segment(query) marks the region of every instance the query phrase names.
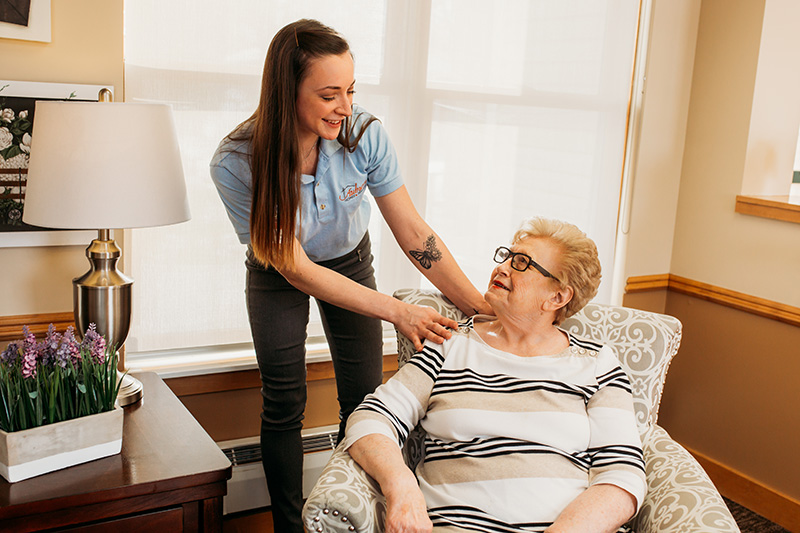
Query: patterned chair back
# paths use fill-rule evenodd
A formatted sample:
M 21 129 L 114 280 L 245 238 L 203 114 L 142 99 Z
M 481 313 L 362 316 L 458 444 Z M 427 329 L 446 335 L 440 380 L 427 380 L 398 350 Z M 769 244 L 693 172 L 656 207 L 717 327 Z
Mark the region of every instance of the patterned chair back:
M 589 303 L 584 309 L 564 322 L 561 327 L 578 336 L 608 345 L 614 349 L 631 382 L 637 423 L 641 435 L 656 423 L 666 375 L 670 362 L 679 349 L 682 332 L 681 322 L 670 316 L 628 308 Z M 456 306 L 436 291 L 417 289 L 402 289 L 394 292 L 394 297 L 408 303 L 430 306 L 444 316 L 460 321 L 467 318 Z M 413 344 L 398 332 L 398 359 L 400 367 L 414 354 Z

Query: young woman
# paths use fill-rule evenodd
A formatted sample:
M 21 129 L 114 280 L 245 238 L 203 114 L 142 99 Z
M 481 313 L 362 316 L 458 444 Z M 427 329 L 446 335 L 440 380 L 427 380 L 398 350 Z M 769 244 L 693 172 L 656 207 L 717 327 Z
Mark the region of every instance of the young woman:
M 486 301 L 465 276 L 439 238 L 417 213 L 403 184 L 395 152 L 381 123 L 353 103 L 355 79 L 352 54 L 346 41 L 333 30 L 314 20 L 299 20 L 281 29 L 271 41 L 264 68 L 260 101 L 255 113 L 222 141 L 210 164 L 212 177 L 241 242 L 247 245 L 247 307 L 262 381 L 261 447 L 276 531 L 303 531 L 300 519 L 302 500 L 302 456 L 301 427 L 306 398 L 304 347 L 310 295 L 317 299 L 335 370 L 341 422 L 340 437 L 350 412 L 382 381 L 381 319 L 391 322 L 420 348 L 425 339 L 442 343 L 456 323 L 425 307 L 406 304 L 376 291 L 368 232 L 370 206 L 364 194 L 369 189 L 398 243 L 415 266 L 460 308 L 469 314 L 491 311 Z

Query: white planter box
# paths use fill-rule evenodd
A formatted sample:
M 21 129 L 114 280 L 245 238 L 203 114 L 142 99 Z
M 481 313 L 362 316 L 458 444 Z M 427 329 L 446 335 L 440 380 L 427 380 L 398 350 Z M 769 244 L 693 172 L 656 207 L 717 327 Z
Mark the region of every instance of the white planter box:
M 0 430 L 0 475 L 10 482 L 19 481 L 64 468 L 119 453 L 121 449 L 123 424 L 123 409 L 118 407 L 111 411 L 29 429 L 8 433 Z

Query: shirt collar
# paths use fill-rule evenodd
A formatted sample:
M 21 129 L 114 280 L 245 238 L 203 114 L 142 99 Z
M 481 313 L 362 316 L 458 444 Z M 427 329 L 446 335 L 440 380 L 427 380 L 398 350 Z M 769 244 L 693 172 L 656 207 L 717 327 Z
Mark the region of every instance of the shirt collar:
M 317 167 L 317 175 L 322 175 L 327 168 L 328 161 L 334 153 L 343 148 L 343 146 L 336 140 L 320 139 L 319 147 L 320 155 Z M 301 174 L 301 184 L 309 184 L 314 182 L 316 178 L 314 176 L 306 174 Z
M 336 139 L 332 140 L 322 139 L 320 141 L 320 152 L 329 158 L 336 152 L 340 149 L 343 149 L 343 147 Z

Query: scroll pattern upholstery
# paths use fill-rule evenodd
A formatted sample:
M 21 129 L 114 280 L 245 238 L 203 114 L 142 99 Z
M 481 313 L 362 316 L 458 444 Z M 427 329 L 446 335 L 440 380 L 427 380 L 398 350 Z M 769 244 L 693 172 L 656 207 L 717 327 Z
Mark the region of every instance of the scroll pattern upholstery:
M 632 521 L 635 530 L 641 533 L 660 532 L 740 532 L 720 495 L 706 474 L 693 457 L 656 424 L 664 381 L 671 359 L 677 352 L 681 336 L 681 323 L 673 317 L 621 307 L 606 306 L 591 303 L 561 326 L 574 334 L 601 342 L 614 348 L 632 383 L 636 417 L 643 443 L 646 465 L 648 493 L 638 514 Z M 377 485 L 340 447 L 336 449 L 304 506 L 304 521 L 309 531 L 326 532 L 384 532 L 386 502 Z M 409 303 L 430 306 L 444 316 L 460 321 L 466 317 L 438 292 L 414 289 L 396 291 L 395 297 Z M 406 461 L 412 468 L 418 463 L 422 453 L 422 433 L 417 427 L 408 440 L 404 449 Z M 398 358 L 400 367 L 414 354 L 413 344 L 398 333 Z
M 681 323 L 673 317 L 628 308 L 608 306 L 590 303 L 579 313 L 562 323 L 563 328 L 580 337 L 587 338 L 612 347 L 631 381 L 636 419 L 641 435 L 656 423 L 668 366 L 678 350 L 682 333 Z
M 648 492 L 638 514 L 632 522 L 635 532 L 673 532 L 678 533 L 701 532 L 740 532 L 739 528 L 721 496 L 698 462 L 660 426 L 655 425 L 643 437 L 643 444 Z

